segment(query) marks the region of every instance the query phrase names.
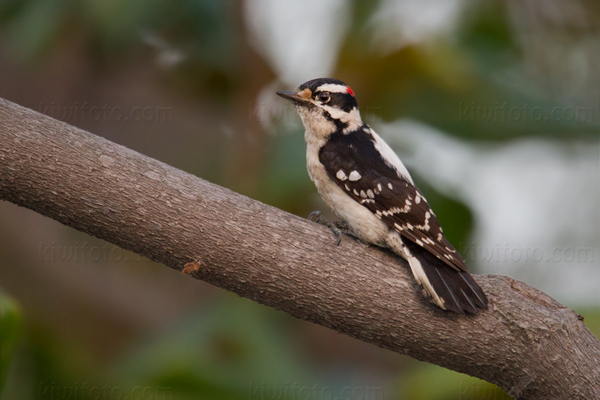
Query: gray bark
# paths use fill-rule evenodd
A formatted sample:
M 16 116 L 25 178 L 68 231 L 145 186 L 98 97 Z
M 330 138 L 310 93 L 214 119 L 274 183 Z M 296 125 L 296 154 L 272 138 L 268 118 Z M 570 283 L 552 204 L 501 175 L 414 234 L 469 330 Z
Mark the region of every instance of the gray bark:
M 367 342 L 497 384 L 513 397 L 523 399 L 600 399 L 600 348 L 598 340 L 572 310 L 532 287 L 507 277 L 491 275 L 474 277 L 490 299 L 490 309 L 475 317 L 463 317 L 442 311 L 425 300 L 405 264 L 388 252 L 345 238 L 339 246 L 335 246 L 336 239 L 327 228 L 240 195 L 69 125 L 0 99 L 0 199 L 12 202 L 175 269 L 182 270 L 187 263 L 197 261 L 200 267 L 192 276 L 302 319 L 314 322 Z

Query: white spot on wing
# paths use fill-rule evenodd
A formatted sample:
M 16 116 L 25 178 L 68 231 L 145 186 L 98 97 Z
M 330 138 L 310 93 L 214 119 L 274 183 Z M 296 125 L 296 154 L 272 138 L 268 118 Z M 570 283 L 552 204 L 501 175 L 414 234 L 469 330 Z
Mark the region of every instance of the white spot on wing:
M 361 179 L 362 177 L 359 172 L 355 170 L 350 173 L 349 178 L 350 181 L 357 181 Z
M 339 180 L 344 181 L 348 179 L 348 178 L 344 171 L 340 169 L 337 173 L 336 176 Z
M 431 214 L 429 211 L 425 213 L 425 222 L 421 225 L 417 225 L 416 228 L 422 230 L 429 231 L 430 229 L 429 220 L 431 216 Z

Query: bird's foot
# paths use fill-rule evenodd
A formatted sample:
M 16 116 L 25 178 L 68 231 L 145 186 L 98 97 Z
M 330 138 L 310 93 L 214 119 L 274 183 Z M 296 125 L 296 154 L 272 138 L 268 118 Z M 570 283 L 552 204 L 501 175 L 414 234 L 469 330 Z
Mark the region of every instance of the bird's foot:
M 334 222 L 326 220 L 322 212 L 318 211 L 314 211 L 309 214 L 307 219 L 309 220 L 328 227 L 337 237 L 336 246 L 340 245 L 344 233 L 345 235 L 351 235 L 350 229 L 348 223 L 344 221 L 336 221 Z

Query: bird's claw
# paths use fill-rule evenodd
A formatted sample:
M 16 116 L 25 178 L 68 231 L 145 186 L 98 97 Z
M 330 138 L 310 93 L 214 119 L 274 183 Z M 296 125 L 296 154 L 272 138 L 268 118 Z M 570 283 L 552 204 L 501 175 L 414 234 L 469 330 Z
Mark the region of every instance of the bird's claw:
M 316 222 L 317 223 L 321 223 L 321 221 L 323 218 L 323 214 L 321 211 L 315 210 L 310 213 L 307 218 L 310 221 Z M 314 221 L 313 220 L 313 218 L 315 218 Z
M 338 228 L 334 222 L 327 222 L 326 224 L 330 229 L 337 237 L 336 246 L 339 246 L 341 243 L 343 235 L 342 231 L 339 229 Z
M 342 221 L 336 222 L 327 221 L 324 217 L 322 212 L 317 210 L 310 213 L 307 219 L 314 222 L 328 227 L 337 237 L 336 246 L 340 246 L 342 239 L 344 233 L 348 233 L 348 224 Z

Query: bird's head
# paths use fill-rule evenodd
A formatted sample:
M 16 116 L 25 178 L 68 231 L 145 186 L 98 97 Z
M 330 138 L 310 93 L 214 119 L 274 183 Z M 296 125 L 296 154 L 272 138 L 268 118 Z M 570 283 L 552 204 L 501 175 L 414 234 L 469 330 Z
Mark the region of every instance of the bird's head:
M 363 125 L 354 93 L 350 87 L 340 80 L 328 78 L 318 78 L 306 82 L 299 86 L 298 91 L 278 91 L 278 95 L 293 102 L 302 120 L 308 134 L 325 137 L 337 131 L 348 133 L 358 129 Z

